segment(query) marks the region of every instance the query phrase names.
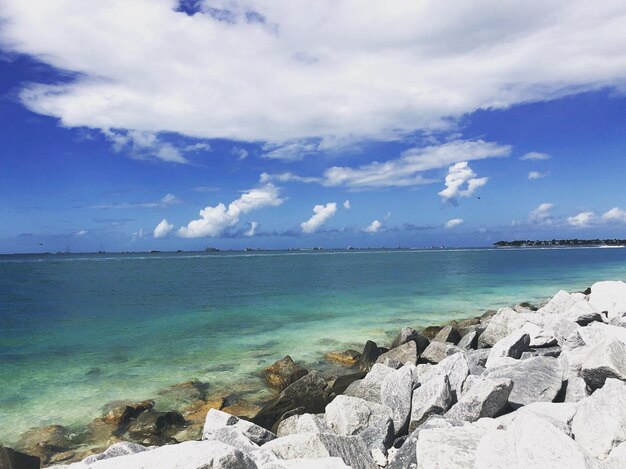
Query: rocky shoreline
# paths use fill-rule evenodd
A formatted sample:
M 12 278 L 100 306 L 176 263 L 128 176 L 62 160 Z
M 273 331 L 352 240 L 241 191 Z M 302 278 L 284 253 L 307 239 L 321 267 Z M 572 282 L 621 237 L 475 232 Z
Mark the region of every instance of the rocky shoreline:
M 524 304 L 488 312 L 482 316 L 418 330 L 406 326 L 386 348 L 368 340 L 362 351 L 344 350 L 327 352 L 325 358 L 343 371 L 331 375 L 307 369 L 287 355 L 261 372 L 268 386 L 276 391 L 272 398 L 258 406 L 229 392 L 212 392 L 205 383 L 191 381 L 163 389 L 155 399 L 134 403 L 113 403 L 78 436 L 58 424 L 25 432 L 14 449 L 0 447 L 0 468 L 26 469 L 44 467 L 76 469 L 137 468 L 361 468 L 505 468 L 555 467 L 605 469 L 626 468 L 626 286 L 625 282 L 599 282 L 583 293 L 560 292 L 540 307 Z M 155 405 L 158 401 L 178 404 L 167 410 Z

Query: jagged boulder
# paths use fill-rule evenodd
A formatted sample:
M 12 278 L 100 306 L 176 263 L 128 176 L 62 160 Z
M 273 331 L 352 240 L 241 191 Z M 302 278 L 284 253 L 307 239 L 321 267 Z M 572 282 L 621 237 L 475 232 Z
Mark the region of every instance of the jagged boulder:
M 369 371 L 377 360 L 379 356 L 386 352 L 387 349 L 380 347 L 374 342 L 368 340 L 365 345 L 357 364 L 361 370 L 365 371 Z
M 536 313 L 543 314 L 563 314 L 577 302 L 577 299 L 567 292 L 562 290 L 560 290 L 554 297 L 549 300 L 547 304 L 539 309 Z
M 405 327 L 398 333 L 390 345 L 390 349 L 396 348 L 410 341 L 416 342 L 418 356 L 419 354 L 420 356 L 424 349 L 429 345 L 430 341 L 428 338 L 422 335 L 417 331 L 409 327 Z
M 246 420 L 241 419 L 237 417 L 215 409 L 210 409 L 206 418 L 201 438 L 206 439 L 217 430 L 226 427 L 232 427 L 248 439 L 257 445 L 262 445 L 276 438 L 276 435 L 262 427 Z
M 465 350 L 476 349 L 478 344 L 478 339 L 479 333 L 475 330 L 471 330 L 465 334 L 457 344 L 458 347 Z
M 381 403 L 381 389 L 384 378 L 395 370 L 382 364 L 374 364 L 369 373 L 361 380 L 355 381 L 345 390 L 344 395 L 361 398 L 376 403 Z
M 435 373 L 429 380 L 423 383 L 413 391 L 411 413 L 409 425 L 410 433 L 423 423 L 430 415 L 443 414 L 449 409 L 452 404 L 452 395 L 448 376 L 444 373 Z
M 269 386 L 276 388 L 280 390 L 284 389 L 304 376 L 309 372 L 299 365 L 295 363 L 291 357 L 288 355 L 264 369 L 265 379 Z
M 605 341 L 600 342 L 592 348 L 587 358 L 582 365 L 581 373 L 586 383 L 591 390 L 597 389 L 603 386 L 607 378 L 615 378 L 626 382 L 626 345 L 620 341 L 611 337 L 607 337 Z
M 490 352 L 486 364 L 486 368 L 493 368 L 504 365 L 509 364 L 511 359 L 516 360 L 520 358 L 523 352 L 524 352 L 528 349 L 530 342 L 530 336 L 522 329 L 518 329 L 496 342 Z
M 526 321 L 523 317 L 527 315 L 520 314 L 510 308 L 501 308 L 489 321 L 486 328 L 480 336 L 478 340 L 479 347 L 493 347 L 497 342 L 505 337 L 515 330 L 521 328 Z
M 510 379 L 504 378 L 486 378 L 478 381 L 471 386 L 471 389 L 464 393 L 457 403 L 445 414 L 446 418 L 472 422 L 484 417 L 495 417 L 501 413 L 507 406 L 509 396 L 513 387 L 513 383 Z
M 461 340 L 461 335 L 458 329 L 451 325 L 447 325 L 440 330 L 433 339 L 433 341 L 442 342 L 446 342 L 456 344 Z
M 307 414 L 295 415 L 280 422 L 277 432 L 277 436 L 280 437 L 292 434 L 305 433 L 332 433 L 333 431 L 328 424 L 327 424 L 323 414 Z
M 448 428 L 433 428 L 420 431 L 416 445 L 417 465 L 418 469 L 474 469 L 477 449 L 482 438 L 488 430 L 484 428 L 475 426 L 456 426 Z
M 592 284 L 591 293 L 589 297 L 589 303 L 597 310 L 602 312 L 606 311 L 609 319 L 619 316 L 626 312 L 626 283 L 622 281 L 603 281 Z
M 393 368 L 398 368 L 406 363 L 410 363 L 414 365 L 417 363 L 418 357 L 417 344 L 413 340 L 390 350 L 380 355 L 376 361 L 376 363 L 384 364 Z
M 407 427 L 411 409 L 411 403 L 413 390 L 417 383 L 417 371 L 415 365 L 407 364 L 387 375 L 383 380 L 381 388 L 381 403 L 387 406 L 392 410 L 395 433 L 399 434 L 404 431 Z
M 438 363 L 447 357 L 454 354 L 463 351 L 460 348 L 450 343 L 441 342 L 437 341 L 432 341 L 422 354 L 421 359 L 427 362 L 432 363 Z

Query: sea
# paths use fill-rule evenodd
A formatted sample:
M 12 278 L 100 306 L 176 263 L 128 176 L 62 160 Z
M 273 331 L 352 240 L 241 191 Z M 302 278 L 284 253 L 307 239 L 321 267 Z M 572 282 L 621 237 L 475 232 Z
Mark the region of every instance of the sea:
M 263 398 L 263 385 L 259 370 L 287 354 L 311 367 L 324 366 L 324 352 L 349 348 L 360 350 L 368 338 L 384 346 L 402 326 L 422 327 L 480 315 L 485 311 L 526 301 L 540 303 L 560 290 L 581 291 L 600 279 L 626 279 L 626 248 L 526 248 L 518 249 L 360 250 L 120 254 L 0 255 L 0 443 L 11 444 L 28 428 L 56 423 L 78 429 L 100 414 L 110 401 L 151 399 L 163 387 L 194 379 L 207 382 L 212 390 L 229 389 L 252 401 Z

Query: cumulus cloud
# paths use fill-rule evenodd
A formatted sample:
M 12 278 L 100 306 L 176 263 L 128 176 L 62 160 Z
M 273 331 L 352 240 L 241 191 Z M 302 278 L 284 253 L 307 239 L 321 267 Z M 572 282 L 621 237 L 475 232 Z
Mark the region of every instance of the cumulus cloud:
M 459 226 L 464 223 L 464 220 L 463 219 L 455 218 L 457 219 L 452 219 L 448 221 L 444 224 L 444 227 L 449 229 L 452 228 Z
M 533 152 L 526 153 L 526 154 L 520 157 L 520 160 L 535 160 L 533 161 L 542 160 L 547 160 L 551 158 L 550 154 L 533 151 Z
M 362 230 L 368 233 L 375 233 L 381 230 L 381 229 L 383 225 L 379 220 L 375 219 L 376 220 L 373 220 L 371 224 Z
M 552 224 L 553 218 L 551 212 L 555 205 L 551 203 L 543 203 L 530 212 L 528 219 L 529 223 L 545 225 Z
M 536 171 L 530 171 L 528 174 L 528 179 L 530 180 L 534 180 L 546 177 L 549 174 L 545 172 L 544 173 Z
M 611 222 L 626 223 L 626 211 L 623 210 L 617 207 L 614 207 L 606 212 L 602 215 L 602 219 L 607 222 Z
M 446 202 L 450 202 L 456 204 L 460 197 L 471 197 L 477 189 L 485 185 L 488 181 L 488 177 L 477 178 L 475 173 L 469 166 L 468 162 L 464 161 L 455 164 L 449 168 L 448 173 L 445 179 L 445 188 L 437 194 Z
M 198 143 L 181 147 L 177 147 L 170 143 L 164 141 L 157 136 L 155 132 L 132 130 L 124 130 L 102 129 L 105 136 L 112 144 L 114 151 L 119 152 L 124 152 L 137 159 L 146 159 L 153 157 L 166 162 L 185 164 L 189 162 L 184 156 L 185 153 L 204 151 L 211 151 L 210 145 L 206 143 Z
M 242 194 L 239 198 L 232 202 L 226 207 L 222 202 L 214 206 L 208 206 L 199 212 L 200 218 L 189 222 L 186 226 L 180 227 L 177 233 L 180 237 L 187 238 L 210 237 L 215 237 L 223 234 L 225 230 L 238 224 L 242 215 L 246 214 L 259 209 L 280 205 L 283 201 L 279 195 L 279 189 L 270 183 L 258 188 L 252 189 Z
M 595 214 L 590 211 L 585 211 L 573 216 L 567 217 L 567 223 L 572 226 L 579 227 L 587 227 L 595 218 Z
M 351 208 L 351 204 L 349 200 L 345 200 L 343 204 L 343 206 L 345 209 L 349 209 Z
M 328 203 L 325 205 L 316 205 L 313 209 L 314 215 L 309 219 L 301 224 L 301 228 L 304 233 L 313 233 L 317 231 L 325 222 L 335 215 L 337 208 L 337 203 Z
M 621 2 L 557 1 L 533 2 L 502 2 L 497 0 L 417 2 L 408 0 L 396 1 L 325 0 L 299 2 L 296 8 L 291 0 L 265 0 L 197 1 L 197 14 L 187 15 L 174 0 L 111 0 L 104 2 L 29 0 L 4 0 L 0 9 L 0 41 L 6 51 L 31 55 L 57 69 L 72 72 L 72 79 L 56 84 L 25 84 L 20 94 L 21 101 L 34 112 L 59 118 L 63 126 L 109 130 L 128 139 L 127 131 L 157 133 L 172 132 L 203 139 L 219 138 L 270 143 L 299 142 L 296 146 L 268 148 L 266 158 L 296 159 L 316 149 L 306 147 L 308 139 L 395 139 L 417 130 L 447 129 L 455 119 L 478 109 L 503 109 L 519 103 L 540 101 L 607 86 L 623 87 L 626 70 L 626 49 L 617 47 L 626 28 L 626 5 Z M 177 149 L 161 145 L 154 156 L 180 164 L 187 159 Z
M 174 228 L 174 225 L 169 223 L 166 219 L 164 219 L 154 228 L 153 233 L 153 237 L 156 238 L 163 238 L 167 236 Z

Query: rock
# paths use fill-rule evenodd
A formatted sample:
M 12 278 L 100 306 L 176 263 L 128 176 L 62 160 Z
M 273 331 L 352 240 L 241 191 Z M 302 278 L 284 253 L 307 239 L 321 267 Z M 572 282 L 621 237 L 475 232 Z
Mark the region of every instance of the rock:
M 606 458 L 613 448 L 626 440 L 626 383 L 609 377 L 602 388 L 597 390 L 589 397 L 579 402 L 577 411 L 572 421 L 572 431 L 578 444 L 591 456 L 600 460 Z
M 527 350 L 530 343 L 530 335 L 521 329 L 511 333 L 497 342 L 492 348 L 486 363 L 486 368 L 493 368 L 508 363 L 501 359 L 519 359 L 523 353 Z
M 452 344 L 448 343 L 433 341 L 429 345 L 424 351 L 421 356 L 421 359 L 431 363 L 438 363 L 448 356 L 462 351 L 460 348 Z
M 433 339 L 433 341 L 444 342 L 452 343 L 456 345 L 461 339 L 461 335 L 456 327 L 450 326 L 452 325 L 447 325 L 440 330 Z
M 621 313 L 623 314 L 613 317 L 609 322 L 609 324 L 612 325 L 626 328 L 626 313 Z
M 566 402 L 577 402 L 589 396 L 589 394 L 586 383 L 582 378 L 575 376 L 571 376 L 567 379 L 566 390 L 564 400 Z
M 515 408 L 535 402 L 552 402 L 556 397 L 563 386 L 563 377 L 564 371 L 557 359 L 549 357 L 538 357 L 520 361 L 516 364 L 487 370 L 486 377 L 491 378 L 510 378 L 514 384 L 508 400 L 511 407 Z
M 264 369 L 265 379 L 269 386 L 282 390 L 308 373 L 308 371 L 295 363 L 289 355 L 288 355 L 272 364 Z
M 458 347 L 465 350 L 476 349 L 478 344 L 478 333 L 475 329 L 465 334 L 457 344 Z
M 199 469 L 214 468 L 231 469 L 256 468 L 257 466 L 251 456 L 233 447 L 218 441 L 190 441 L 178 444 L 162 446 L 152 450 L 110 459 L 101 460 L 89 465 L 89 469 L 146 469 L 150 468 L 169 469 Z
M 421 425 L 429 416 L 437 414 L 443 414 L 449 409 L 452 404 L 452 397 L 449 380 L 446 374 L 439 374 L 435 373 L 430 379 L 414 390 L 412 398 L 412 405 L 409 426 L 409 432 L 411 432 Z
M 10 448 L 2 446 L 0 446 L 0 469 L 40 469 L 40 458 L 21 453 Z
M 381 363 L 396 368 L 401 366 L 406 363 L 416 364 L 418 358 L 417 345 L 413 340 L 408 342 L 380 355 L 376 361 L 376 363 Z
M 381 403 L 381 389 L 384 378 L 395 370 L 382 364 L 374 364 L 370 372 L 362 380 L 356 381 L 347 388 L 344 394 L 348 396 L 357 397 L 376 403 Z
M 211 409 L 207 415 L 202 434 L 202 439 L 207 439 L 209 435 L 218 429 L 225 427 L 232 427 L 235 429 L 256 445 L 262 445 L 276 438 L 276 435 L 262 427 L 246 420 L 240 419 L 237 417 L 215 409 Z
M 464 383 L 469 374 L 469 366 L 463 353 L 458 353 L 447 357 L 440 362 L 437 366 L 444 370 L 448 377 L 453 401 L 456 401 L 457 397 L 461 392 Z
M 418 356 L 419 354 L 420 356 L 424 349 L 429 345 L 430 341 L 429 339 L 410 327 L 404 327 L 398 334 L 394 339 L 391 344 L 390 349 L 396 348 L 408 342 L 412 341 L 416 343 Z
M 255 423 L 267 429 L 271 429 L 272 427 L 285 413 L 299 409 L 299 413 L 318 413 L 323 412 L 328 400 L 328 395 L 326 391 L 326 383 L 319 373 L 313 371 L 283 390 L 279 396 L 264 406 L 252 420 Z
M 358 371 L 358 372 L 345 375 L 338 376 L 331 378 L 328 382 L 329 388 L 328 393 L 331 397 L 336 395 L 343 394 L 351 384 L 359 380 L 361 380 L 366 376 L 367 372 L 363 371 Z
M 514 419 L 507 431 L 495 431 L 487 433 L 481 440 L 476 451 L 475 468 L 495 469 L 552 468 L 588 469 L 584 455 L 576 443 L 548 421 L 542 419 L 530 413 L 521 413 Z
M 394 429 L 396 435 L 401 434 L 407 427 L 410 414 L 413 389 L 417 384 L 417 371 L 415 365 L 407 364 L 387 375 L 383 380 L 380 393 L 381 395 L 381 403 L 392 410 Z
M 576 299 L 571 296 L 568 292 L 561 290 L 554 297 L 548 301 L 548 303 L 537 311 L 540 314 L 563 314 L 576 303 Z
M 539 356 L 545 356 L 550 357 L 557 358 L 561 355 L 562 350 L 560 346 L 551 346 L 553 347 L 534 348 L 530 348 L 526 351 L 521 354 L 520 360 L 523 360 Z
M 624 442 L 615 447 L 611 452 L 604 462 L 603 469 L 624 469 L 626 466 L 626 442 Z
M 565 319 L 576 323 L 582 326 L 586 326 L 592 322 L 598 321 L 602 321 L 602 316 L 588 301 L 584 300 L 577 302 L 565 312 L 562 316 Z
M 496 417 L 506 408 L 509 396 L 513 387 L 513 383 L 510 379 L 504 378 L 487 378 L 475 382 L 468 391 L 464 393 L 457 403 L 445 414 L 446 418 L 472 422 L 484 417 Z
M 372 341 L 367 341 L 365 345 L 362 353 L 358 363 L 359 368 L 364 371 L 369 371 L 380 355 L 381 355 L 388 350 L 378 347 L 376 343 Z
M 195 402 L 200 401 L 205 399 L 208 385 L 199 381 L 189 381 L 177 384 L 176 384 L 160 390 L 157 394 L 157 401 L 159 404 L 159 408 L 178 409 L 188 406 Z
M 229 445 L 245 453 L 249 453 L 258 449 L 259 449 L 259 446 L 246 437 L 233 426 L 226 426 L 224 427 L 214 428 L 207 432 L 203 432 L 202 440 L 219 441 Z
M 465 355 L 468 364 L 469 370 L 471 375 L 481 375 L 485 368 L 486 362 L 490 353 L 490 349 L 479 349 L 477 350 L 471 350 L 466 352 Z
M 351 366 L 356 364 L 361 356 L 361 354 L 354 350 L 346 350 L 344 351 L 334 351 L 326 353 L 324 356 L 327 360 L 332 361 Z
M 604 341 L 599 343 L 593 347 L 588 356 L 582 365 L 581 374 L 588 386 L 592 391 L 602 387 L 607 378 L 615 378 L 626 382 L 626 345 L 618 340 L 610 337 Z
M 150 444 L 162 444 L 168 441 L 173 434 L 185 426 L 185 420 L 181 414 L 175 411 L 161 412 L 151 409 L 142 413 L 134 420 L 129 424 L 128 431 L 131 438 L 138 441 L 144 441 Z
M 107 459 L 143 452 L 149 450 L 144 446 L 125 441 L 114 444 L 101 453 L 90 456 L 81 461 L 86 464 L 91 464 L 97 461 Z
M 436 335 L 444 328 L 440 326 L 429 326 L 421 330 L 421 335 L 425 337 L 430 340 L 433 340 Z
M 326 458 L 319 458 L 315 459 L 311 458 L 302 458 L 286 460 L 280 460 L 271 462 L 260 467 L 260 469 L 350 469 L 350 467 L 345 464 L 341 458 L 335 457 L 328 457 Z
M 51 457 L 55 454 L 65 452 L 72 448 L 73 444 L 70 438 L 70 433 L 68 429 L 59 425 L 50 425 L 29 430 L 22 434 L 16 445 L 18 450 L 27 454 L 40 458 L 44 465 L 51 461 Z
M 458 426 L 460 427 L 426 429 L 420 432 L 416 445 L 417 465 L 418 469 L 473 469 L 479 442 L 486 432 L 484 429 L 472 426 Z
M 360 436 L 342 436 L 331 434 L 317 434 L 307 433 L 305 434 L 294 434 L 279 438 L 266 444 L 264 448 L 273 452 L 281 459 L 321 458 L 338 457 L 353 469 L 379 469 L 373 461 L 365 444 Z
M 347 396 L 339 396 L 326 406 L 325 420 L 335 433 L 344 436 L 360 435 L 371 452 L 379 449 L 383 451 L 391 445 L 394 436 L 393 417 L 392 410 L 387 406 L 367 401 L 363 399 Z
M 578 404 L 570 402 L 559 403 L 545 402 L 536 402 L 520 408 L 513 412 L 499 417 L 498 421 L 507 429 L 515 419 L 523 413 L 530 413 L 549 422 L 569 437 L 573 437 L 571 429 L 571 422 L 578 409 Z
M 478 340 L 479 347 L 483 348 L 488 347 L 492 347 L 497 342 L 508 335 L 515 330 L 520 328 L 526 322 L 525 315 L 519 314 L 510 308 L 501 308 L 491 319 L 483 333 L 480 336 Z
M 626 283 L 622 281 L 604 281 L 593 284 L 591 288 L 591 293 L 589 297 L 589 303 L 597 310 L 602 312 L 606 310 L 609 320 L 626 312 Z
M 280 437 L 292 434 L 305 433 L 332 433 L 333 430 L 330 427 L 326 422 L 323 414 L 303 414 L 291 416 L 280 422 L 277 432 L 277 436 Z
M 214 409 L 221 410 L 224 406 L 227 400 L 223 397 L 219 397 L 206 401 L 202 400 L 196 401 L 186 408 L 182 410 L 182 414 L 185 418 L 185 419 L 193 424 L 203 424 L 210 409 Z
M 110 409 L 102 418 L 105 423 L 117 425 L 122 425 L 127 424 L 130 420 L 139 416 L 143 412 L 152 409 L 156 403 L 152 400 L 147 400 L 136 403 L 117 405 Z
M 235 416 L 250 419 L 254 418 L 260 411 L 261 407 L 255 404 L 242 399 L 238 399 L 230 402 L 219 410 Z

